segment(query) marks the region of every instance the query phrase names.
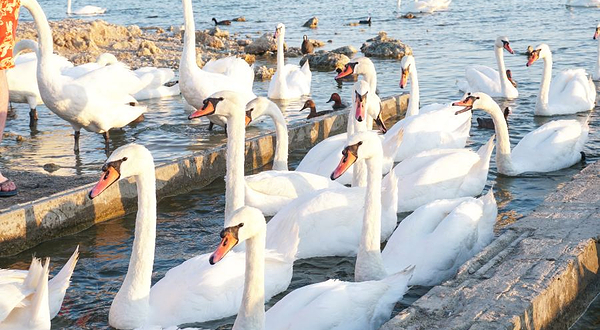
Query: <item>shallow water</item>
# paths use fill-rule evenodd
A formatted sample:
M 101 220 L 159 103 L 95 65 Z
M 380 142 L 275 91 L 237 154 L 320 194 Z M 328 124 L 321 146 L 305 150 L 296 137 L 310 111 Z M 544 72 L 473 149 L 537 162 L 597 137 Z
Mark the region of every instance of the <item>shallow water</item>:
M 545 42 L 554 49 L 554 70 L 578 67 L 591 71 L 595 62 L 597 45 L 592 37 L 600 11 L 594 9 L 566 8 L 563 1 L 501 1 L 497 3 L 478 0 L 455 1 L 449 11 L 410 20 L 396 18 L 395 2 L 391 1 L 384 6 L 378 1 L 257 1 L 249 3 L 225 0 L 194 3 L 198 30 L 210 27 L 210 18 L 229 19 L 242 15 L 249 21 L 232 24 L 224 29 L 253 36 L 272 31 L 279 20 L 287 25 L 287 43 L 299 46 L 303 34 L 325 41 L 334 40 L 324 48 L 330 49 L 350 44 L 356 47 L 383 30 L 413 47 L 420 76 L 421 104 L 456 101 L 462 96 L 453 84 L 464 76 L 464 67 L 469 64 L 495 65 L 492 44 L 497 35 L 509 35 L 512 48 L 521 55 L 505 54 L 506 64 L 519 84 L 520 99 L 508 102 L 500 100 L 500 106 L 512 106 L 509 124 L 513 146 L 525 134 L 549 120 L 532 116 L 542 69 L 541 62 L 528 69 L 523 54 L 527 46 Z M 52 257 L 52 266 L 64 264 L 78 243 L 82 253 L 61 313 L 53 322 L 54 329 L 89 329 L 106 327 L 108 308 L 122 281 L 131 247 L 135 214 L 96 225 L 81 233 L 48 242 L 13 257 L 0 259 L 0 267 L 26 268 L 32 254 Z M 157 249 L 153 279 L 157 281 L 168 269 L 197 254 L 211 251 L 218 240 L 224 205 L 222 180 L 218 180 L 210 186 L 178 196 L 167 198 L 159 203 Z M 47 163 L 56 163 L 63 167 L 57 174 L 97 173 L 105 159 L 102 136 L 84 131 L 81 138 L 81 155 L 73 156 L 71 128 L 42 106 L 37 134 L 30 133 L 26 106 L 16 105 L 18 118 L 8 122 L 7 130 L 28 137 L 23 143 L 5 139 L 0 148 L 0 166 L 38 171 Z M 150 109 L 145 121 L 135 127 L 111 133 L 111 149 L 133 141 L 146 145 L 160 163 L 224 141 L 222 131 L 207 133 L 203 122 L 189 122 L 180 97 L 147 102 Z M 515 221 L 529 213 L 549 194 L 579 171 L 583 165 L 548 174 L 509 178 L 496 175 L 493 159 L 487 184 L 494 187 L 501 214 L 500 227 Z M 180 2 L 120 1 L 109 0 L 85 2 L 110 8 L 101 18 L 113 23 L 166 26 L 183 23 Z M 296 263 L 292 288 L 333 277 L 352 279 L 352 258 L 319 258 Z M 339 92 L 348 100 L 352 83 L 335 84 L 333 72 L 313 72 L 313 96 L 319 109 L 325 109 L 330 92 Z M 374 60 L 379 78 L 378 90 L 381 96 L 398 94 L 399 64 L 396 60 Z M 589 163 L 598 159 L 598 116 L 592 111 L 590 119 L 590 139 L 585 149 Z M 66 1 L 39 1 L 51 20 L 65 18 Z M 473 127 L 469 145 L 475 149 L 488 140 L 493 132 Z M 289 105 L 286 112 L 292 120 L 300 120 L 301 100 Z M 349 26 L 345 24 L 365 18 L 370 12 L 373 17 L 373 26 Z M 319 17 L 319 28 L 315 30 L 300 27 L 303 22 L 313 16 Z M 227 328 L 232 319 L 204 324 L 204 328 Z M 254 82 L 257 95 L 266 95 L 267 82 Z M 417 289 L 402 301 L 408 304 L 427 289 Z M 588 113 L 565 117 L 585 120 Z M 296 162 L 304 152 L 294 152 Z M 297 63 L 300 58 L 290 58 L 289 63 Z M 267 122 L 258 128 L 271 127 Z M 83 4 L 74 1 L 73 8 Z M 473 116 L 484 116 L 480 111 Z

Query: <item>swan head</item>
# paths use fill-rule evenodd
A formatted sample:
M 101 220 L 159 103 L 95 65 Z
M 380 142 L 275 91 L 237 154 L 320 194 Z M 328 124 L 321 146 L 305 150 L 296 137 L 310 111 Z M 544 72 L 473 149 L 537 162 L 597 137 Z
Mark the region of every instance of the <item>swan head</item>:
M 337 80 L 343 78 L 352 74 L 365 74 L 370 71 L 375 71 L 374 65 L 370 59 L 366 57 L 360 57 L 350 61 L 350 62 L 345 65 L 343 70 L 334 78 Z
M 305 109 L 311 109 L 311 111 L 316 111 L 316 106 L 313 100 L 311 99 L 307 99 L 302 108 L 299 110 L 301 111 Z
M 189 120 L 215 114 L 229 118 L 241 114 L 240 109 L 243 109 L 245 103 L 239 93 L 231 91 L 219 91 L 206 98 L 203 102 L 203 106 L 187 117 Z
M 499 48 L 503 48 L 507 51 L 512 54 L 514 54 L 514 52 L 510 46 L 510 43 L 508 37 L 504 36 L 498 36 L 495 42 L 495 47 Z
M 595 32 L 593 38 L 595 40 L 597 40 L 600 36 L 600 24 L 599 22 L 595 30 Z
M 210 264 L 213 265 L 223 259 L 228 252 L 239 243 L 266 232 L 266 221 L 261 211 L 255 208 L 247 206 L 243 206 L 232 213 L 232 214 L 228 222 L 229 226 L 223 229 L 220 234 L 221 240 L 220 244 L 210 257 L 209 260 Z
M 353 87 L 354 94 L 353 96 L 353 100 L 355 112 L 355 118 L 359 123 L 366 119 L 367 99 L 369 91 L 369 84 L 364 81 L 365 80 L 360 80 L 355 83 Z
M 102 174 L 100 179 L 96 185 L 90 191 L 88 195 L 90 199 L 97 197 L 110 186 L 121 179 L 140 175 L 147 171 L 154 171 L 154 163 L 152 155 L 146 147 L 135 143 L 131 143 L 115 150 L 107 160 L 102 167 Z
M 276 112 L 281 114 L 281 110 L 276 104 L 266 97 L 256 97 L 256 98 L 247 103 L 245 108 L 246 114 L 246 126 L 254 119 L 252 118 L 257 118 L 263 115 L 267 115 L 271 116 Z
M 548 57 L 551 56 L 551 52 L 549 46 L 545 44 L 541 44 L 536 47 L 531 49 L 529 47 L 527 52 L 528 54 L 528 61 L 526 65 L 527 67 L 531 66 L 534 62 L 540 59 L 543 59 Z
M 415 61 L 413 56 L 411 55 L 406 55 L 402 58 L 401 63 L 401 68 L 402 72 L 400 81 L 399 85 L 401 89 L 405 88 L 408 82 L 408 78 L 410 73 L 411 65 L 414 69 L 415 65 Z
M 285 25 L 282 23 L 278 23 L 274 34 L 274 40 L 275 38 L 278 42 L 280 37 L 282 39 L 283 39 L 285 35 Z
M 329 100 L 325 103 L 334 102 L 334 105 L 341 105 L 342 103 L 340 95 L 337 93 L 332 93 Z
M 346 145 L 342 152 L 342 157 L 338 165 L 332 173 L 330 177 L 333 181 L 342 175 L 358 160 L 366 160 L 383 153 L 381 141 L 377 134 L 369 131 L 359 132 L 349 137 Z
M 476 93 L 467 93 L 463 100 L 452 103 L 452 106 L 463 106 L 464 108 L 455 112 L 455 115 L 468 111 L 472 111 L 476 109 L 480 109 L 490 114 L 494 108 L 500 110 L 497 104 L 490 96 L 486 94 L 481 92 Z
M 15 57 L 19 55 L 22 51 L 26 50 L 30 50 L 36 53 L 36 55 L 39 51 L 39 46 L 37 42 L 33 40 L 29 39 L 23 39 L 21 40 L 15 44 L 13 51 L 13 56 Z
M 109 53 L 101 53 L 96 59 L 96 63 L 101 66 L 103 66 L 115 64 L 119 62 L 118 60 L 113 54 Z

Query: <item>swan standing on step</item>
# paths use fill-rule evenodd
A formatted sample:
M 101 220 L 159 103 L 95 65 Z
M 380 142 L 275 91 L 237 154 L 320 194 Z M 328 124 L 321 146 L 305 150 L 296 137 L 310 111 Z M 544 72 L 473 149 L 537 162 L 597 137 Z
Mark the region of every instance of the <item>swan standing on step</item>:
M 510 46 L 509 39 L 505 36 L 498 36 L 494 44 L 494 49 L 498 70 L 482 65 L 476 65 L 468 66 L 465 70 L 466 81 L 459 82 L 459 89 L 465 92 L 483 92 L 494 97 L 503 97 L 509 99 L 514 99 L 518 97 L 518 91 L 508 78 L 504 62 L 503 49 L 511 54 L 515 54 Z
M 594 69 L 593 78 L 595 80 L 600 80 L 600 23 L 596 26 L 595 32 L 593 38 L 594 40 L 598 40 L 598 52 L 596 64 Z M 600 6 L 600 0 L 599 1 L 598 0 Z
M 310 93 L 312 74 L 309 65 L 309 61 L 306 61 L 302 67 L 290 64 L 285 64 L 284 55 L 285 24 L 279 23 L 276 28 L 275 35 L 277 46 L 277 70 L 270 81 L 268 91 L 268 97 L 272 99 L 294 99 L 299 98 L 304 95 L 309 95 Z
M 395 162 L 400 162 L 415 155 L 420 152 L 440 148 L 446 149 L 455 148 L 464 148 L 470 131 L 471 123 L 471 115 L 455 116 L 454 114 L 459 108 L 437 103 L 428 105 L 419 109 L 420 100 L 417 70 L 415 60 L 412 55 L 405 55 L 401 62 L 402 73 L 399 87 L 404 88 L 410 79 L 411 84 L 410 91 L 410 97 L 405 118 L 399 121 L 391 127 L 385 135 L 384 143 L 392 152 L 389 156 L 393 157 Z
M 182 0 L 185 25 L 183 50 L 181 56 L 179 72 L 179 86 L 181 93 L 188 104 L 197 109 L 201 108 L 205 99 L 211 95 L 219 91 L 229 90 L 237 92 L 243 96 L 246 103 L 255 98 L 256 96 L 252 91 L 254 76 L 254 72 L 244 60 L 232 56 L 225 59 L 214 61 L 210 61 L 206 64 L 204 70 L 199 68 L 196 61 L 195 32 L 195 27 L 192 4 L 192 0 Z M 210 124 L 209 129 L 212 129 L 214 123 L 223 127 L 225 123 L 225 118 L 214 116 L 209 116 Z
M 295 290 L 284 297 L 265 313 L 264 279 L 269 277 L 265 272 L 264 260 L 265 242 L 265 219 L 259 210 L 245 206 L 233 212 L 229 225 L 221 233 L 222 240 L 210 259 L 211 265 L 227 261 L 233 247 L 242 242 L 246 242 L 246 269 L 242 303 L 233 326 L 234 330 L 295 329 L 328 330 L 333 329 L 360 330 L 376 330 L 389 319 L 394 306 L 408 290 L 407 283 L 412 273 L 412 268 L 377 281 L 369 281 L 356 283 L 331 280 L 306 286 Z
M 245 177 L 245 204 L 260 209 L 266 216 L 274 216 L 282 207 L 303 194 L 326 188 L 343 188 L 342 185 L 325 177 L 310 173 L 288 170 L 288 133 L 285 118 L 276 104 L 264 97 L 258 97 L 246 105 L 246 111 L 250 113 L 253 118 L 264 114 L 272 118 L 275 125 L 276 135 L 276 144 L 272 170 L 265 171 Z
M 71 0 L 67 0 L 67 14 L 69 15 L 73 14 L 74 15 L 96 15 L 103 14 L 105 13 L 107 9 L 105 8 L 95 6 L 87 5 L 74 11 L 71 10 Z
M 79 257 L 78 246 L 73 254 L 57 275 L 49 281 L 46 273 L 45 281 L 45 293 L 39 292 L 38 279 L 42 268 L 39 259 L 33 258 L 29 271 L 18 270 L 0 269 L 0 295 L 3 299 L 0 302 L 0 329 L 16 329 L 20 327 L 24 329 L 31 329 L 25 325 L 29 321 L 28 317 L 35 313 L 35 296 L 41 293 L 46 295 L 45 306 L 39 306 L 46 310 L 44 317 L 48 317 L 48 324 L 59 313 L 66 291 L 70 284 L 70 280 Z
M 572 114 L 593 109 L 595 105 L 596 92 L 596 88 L 591 78 L 588 77 L 584 69 L 575 69 L 565 70 L 559 73 L 552 79 L 552 54 L 547 44 L 540 44 L 528 54 L 528 59 L 527 66 L 530 66 L 539 59 L 543 59 L 544 65 L 541 84 L 536 103 L 534 114 L 541 116 L 546 116 Z
M 448 8 L 452 0 L 409 0 L 404 3 L 409 3 L 405 7 L 405 12 L 414 13 L 432 13 L 436 11 L 444 10 Z M 397 0 L 397 6 L 398 12 L 400 12 L 402 0 Z
M 496 165 L 499 173 L 509 176 L 513 176 L 526 172 L 549 172 L 572 166 L 581 160 L 583 147 L 587 140 L 589 129 L 587 121 L 582 124 L 576 120 L 559 120 L 551 121 L 524 136 L 511 151 L 508 128 L 501 109 L 493 99 L 484 93 L 475 93 L 468 96 L 463 100 L 453 104 L 465 107 L 458 112 L 480 109 L 490 114 L 494 123 L 496 134 L 498 138 L 498 147 L 496 153 Z
M 44 12 L 35 0 L 22 0 L 22 6 L 29 10 L 34 19 L 38 34 L 40 49 L 37 68 L 37 79 L 41 97 L 47 107 L 62 119 L 70 123 L 75 132 L 75 152 L 79 152 L 79 137 L 81 128 L 104 135 L 106 149 L 108 150 L 109 129 L 123 127 L 137 118 L 146 111 L 146 107 L 136 106 L 137 102 L 131 95 L 139 89 L 139 79 L 130 71 L 118 65 L 111 65 L 93 71 L 80 77 L 76 78 L 63 75 L 58 67 L 52 66 L 53 43 L 52 34 Z M 115 80 L 115 76 L 120 78 Z

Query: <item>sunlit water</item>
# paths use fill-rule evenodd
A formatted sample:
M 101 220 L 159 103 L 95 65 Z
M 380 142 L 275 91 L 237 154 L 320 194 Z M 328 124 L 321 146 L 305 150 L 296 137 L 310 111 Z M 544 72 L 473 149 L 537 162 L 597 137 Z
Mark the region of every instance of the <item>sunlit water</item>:
M 591 39 L 600 11 L 593 9 L 566 8 L 563 1 L 455 1 L 449 11 L 423 16 L 410 20 L 396 18 L 394 0 L 382 5 L 380 1 L 268 1 L 238 2 L 224 0 L 194 3 L 197 29 L 210 28 L 210 18 L 224 19 L 245 16 L 248 22 L 235 22 L 225 29 L 254 37 L 273 30 L 278 21 L 287 25 L 286 42 L 299 47 L 303 33 L 322 41 L 333 40 L 324 47 L 330 49 L 350 44 L 358 48 L 367 39 L 382 31 L 409 44 L 414 49 L 419 73 L 422 104 L 456 101 L 463 95 L 455 88 L 455 80 L 463 78 L 465 65 L 480 64 L 496 67 L 491 45 L 497 35 L 507 35 L 518 55 L 505 54 L 506 64 L 519 84 L 520 98 L 509 102 L 499 100 L 502 107 L 511 106 L 513 112 L 508 119 L 513 146 L 523 135 L 551 119 L 534 118 L 532 114 L 542 70 L 541 62 L 528 69 L 523 53 L 527 46 L 547 42 L 554 52 L 554 70 L 581 67 L 591 71 L 595 62 L 597 43 Z M 64 264 L 76 245 L 80 245 L 81 255 L 60 315 L 52 322 L 55 329 L 93 329 L 106 327 L 108 308 L 125 275 L 131 247 L 135 214 L 100 224 L 81 233 L 48 242 L 13 257 L 0 259 L 0 267 L 27 268 L 32 254 L 51 257 L 54 268 Z M 221 179 L 213 184 L 190 193 L 164 199 L 159 203 L 157 243 L 153 282 L 161 278 L 167 270 L 198 254 L 213 251 L 223 222 L 224 186 Z M 105 159 L 102 136 L 86 132 L 82 132 L 80 156 L 72 153 L 72 129 L 41 105 L 38 132 L 30 132 L 26 106 L 16 105 L 18 118 L 8 122 L 7 130 L 27 137 L 26 141 L 18 143 L 12 139 L 4 140 L 0 149 L 0 167 L 41 171 L 44 164 L 54 163 L 64 167 L 55 174 L 62 175 L 97 173 Z M 204 122 L 189 122 L 180 97 L 146 102 L 150 110 L 143 123 L 111 133 L 111 149 L 135 141 L 146 145 L 153 153 L 158 164 L 225 141 L 222 131 L 206 132 Z M 493 183 L 502 218 L 500 227 L 515 221 L 529 213 L 549 194 L 584 167 L 580 165 L 550 174 L 521 176 L 515 178 L 497 177 L 493 158 L 487 187 Z M 105 6 L 110 10 L 100 18 L 113 23 L 163 26 L 183 24 L 181 2 L 129 1 L 74 1 L 74 9 L 85 4 Z M 353 258 L 319 258 L 296 263 L 291 289 L 331 278 L 352 279 Z M 325 109 L 330 92 L 340 92 L 348 100 L 352 83 L 335 84 L 333 72 L 313 72 L 312 95 L 319 109 Z M 381 96 L 398 95 L 399 61 L 374 59 L 379 79 L 378 89 Z M 593 111 L 590 115 L 591 138 L 585 149 L 589 163 L 598 159 L 598 117 Z M 65 19 L 66 1 L 39 1 L 50 19 Z M 477 149 L 491 136 L 492 131 L 472 128 L 469 146 Z M 301 120 L 300 101 L 295 101 L 284 110 L 291 121 Z M 201 325 L 209 329 L 227 329 L 234 321 L 230 319 Z M 304 21 L 313 16 L 319 17 L 319 28 L 314 30 L 300 27 Z M 406 297 L 398 308 L 410 303 L 427 289 L 416 288 Z M 346 24 L 366 18 L 370 12 L 373 17 L 373 26 L 350 26 Z M 268 82 L 255 82 L 255 93 L 265 96 Z M 585 120 L 588 113 L 564 117 Z M 296 162 L 305 151 L 294 152 Z M 289 63 L 297 63 L 300 58 L 290 58 Z M 271 127 L 267 122 L 258 128 Z M 29 20 L 29 15 L 21 14 L 23 19 Z M 258 65 L 268 63 L 260 59 Z M 481 111 L 473 116 L 484 116 Z

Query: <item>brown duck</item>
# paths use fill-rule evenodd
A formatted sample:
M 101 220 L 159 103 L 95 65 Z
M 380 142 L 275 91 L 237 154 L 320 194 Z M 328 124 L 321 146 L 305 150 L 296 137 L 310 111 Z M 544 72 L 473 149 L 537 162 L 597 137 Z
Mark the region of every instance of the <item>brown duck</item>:
M 315 104 L 313 100 L 309 99 L 305 102 L 303 108 L 299 110 L 301 111 L 308 108 L 310 109 L 310 112 L 306 119 L 310 119 L 316 117 L 317 117 L 333 112 L 332 110 L 321 111 L 317 112 Z

